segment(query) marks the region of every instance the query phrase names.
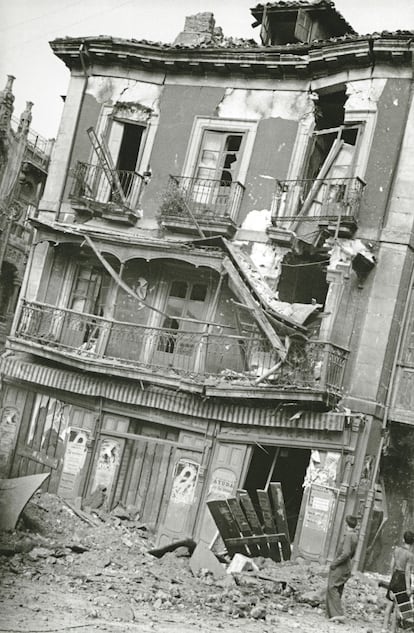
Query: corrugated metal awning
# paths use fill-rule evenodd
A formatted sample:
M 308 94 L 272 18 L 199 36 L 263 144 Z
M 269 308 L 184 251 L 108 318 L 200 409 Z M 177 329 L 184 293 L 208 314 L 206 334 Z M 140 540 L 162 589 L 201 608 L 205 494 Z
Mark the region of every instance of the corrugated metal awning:
M 98 397 L 131 405 L 135 405 L 172 412 L 178 414 L 240 425 L 247 425 L 290 428 L 339 432 L 344 429 L 347 416 L 343 413 L 328 412 L 324 413 L 304 411 L 292 417 L 286 410 L 275 410 L 270 408 L 232 404 L 227 402 L 219 402 L 215 399 L 203 399 L 197 395 L 177 392 L 150 384 L 143 389 L 139 383 L 104 378 L 31 363 L 16 357 L 10 357 L 0 360 L 0 371 L 4 378 L 8 378 L 56 390 L 92 397 Z

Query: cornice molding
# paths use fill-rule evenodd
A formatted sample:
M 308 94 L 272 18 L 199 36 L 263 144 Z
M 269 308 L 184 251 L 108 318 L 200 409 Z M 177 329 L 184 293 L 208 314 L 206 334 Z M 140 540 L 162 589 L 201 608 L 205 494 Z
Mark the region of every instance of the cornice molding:
M 260 76 L 304 76 L 309 77 L 323 73 L 328 74 L 344 68 L 368 66 L 380 63 L 386 63 L 399 66 L 412 64 L 413 32 L 337 38 L 322 42 L 315 42 L 309 45 L 300 45 L 243 47 L 239 46 L 217 47 L 177 47 L 132 40 L 126 40 L 105 36 L 81 38 L 63 38 L 55 40 L 50 44 L 54 53 L 71 69 L 79 69 L 83 61 L 93 70 L 94 65 L 120 65 L 129 68 L 145 69 L 178 74 L 186 73 L 201 75 L 214 73 L 220 75 L 238 74 Z M 81 45 L 83 50 L 81 61 L 80 54 Z

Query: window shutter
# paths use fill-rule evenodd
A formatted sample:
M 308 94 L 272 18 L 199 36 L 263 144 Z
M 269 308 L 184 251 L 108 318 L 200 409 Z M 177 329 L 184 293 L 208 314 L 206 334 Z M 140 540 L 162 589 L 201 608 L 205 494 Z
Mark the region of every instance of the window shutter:
M 311 30 L 312 26 L 312 21 L 308 13 L 303 10 L 299 10 L 297 16 L 295 31 L 294 35 L 297 40 L 305 43 L 310 41 Z
M 269 19 L 267 13 L 267 8 L 265 5 L 263 13 L 261 29 L 260 33 L 260 37 L 263 45 L 267 45 L 271 44 L 270 31 Z

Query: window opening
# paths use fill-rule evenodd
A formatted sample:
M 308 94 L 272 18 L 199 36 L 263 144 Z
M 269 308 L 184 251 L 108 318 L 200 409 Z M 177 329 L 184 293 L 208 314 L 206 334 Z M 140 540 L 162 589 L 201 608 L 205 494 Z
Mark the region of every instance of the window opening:
M 207 284 L 196 282 L 177 280 L 172 280 L 165 308 L 165 312 L 170 316 L 164 320 L 162 326 L 163 330 L 160 334 L 156 352 L 163 352 L 169 354 L 174 354 L 177 361 L 177 355 L 189 357 L 193 354 L 199 340 L 197 333 L 203 325 L 197 322 L 203 320 L 206 311 L 205 304 L 207 297 L 208 288 Z M 194 321 L 181 321 L 182 318 L 194 319 Z M 180 330 L 184 331 L 180 335 Z M 176 333 L 171 330 L 176 330 Z
M 278 285 L 279 300 L 291 303 L 301 303 L 310 304 L 313 302 L 324 305 L 329 286 L 326 280 L 326 260 L 329 256 L 325 254 L 323 263 L 316 258 L 307 257 L 292 253 L 287 253 L 282 262 L 282 269 L 280 279 Z
M 125 197 L 129 196 L 132 190 L 135 181 L 134 176 L 136 172 L 138 159 L 140 151 L 141 143 L 145 126 L 124 123 L 122 137 L 117 161 L 116 165 L 116 169 L 119 173 L 119 179 L 121 187 Z
M 237 166 L 243 134 L 231 134 L 223 132 L 207 130 L 204 134 L 197 167 L 196 172 L 196 177 L 201 179 L 220 180 L 224 185 L 237 179 Z
M 171 285 L 170 293 L 170 297 L 185 298 L 187 294 L 188 285 L 186 282 L 182 281 L 173 281 Z
M 7 262 L 3 262 L 0 278 L 0 321 L 3 320 L 12 309 L 11 302 L 14 291 L 14 285 L 16 273 L 16 268 Z
M 311 451 L 307 449 L 293 448 L 289 447 L 263 446 L 258 445 L 254 447 L 249 467 L 243 487 L 249 494 L 257 513 L 261 518 L 261 512 L 256 491 L 262 489 L 266 489 L 270 482 L 280 482 L 284 498 L 288 524 L 291 540 L 293 540 L 298 520 L 303 494 L 303 484 L 310 458 Z
M 204 302 L 206 297 L 207 291 L 207 286 L 204 284 L 194 284 L 194 285 L 191 291 L 190 300 L 198 301 L 202 301 Z
M 172 333 L 159 339 L 158 350 L 163 352 L 172 354 L 174 352 L 176 335 Z M 163 328 L 171 330 L 179 330 L 179 323 L 176 319 L 166 318 L 163 324 Z
M 104 316 L 111 279 L 108 273 L 88 262 L 79 263 L 69 302 L 69 309 L 78 312 L 88 315 Z M 84 318 L 80 320 L 72 314 L 68 313 L 65 317 L 61 337 L 62 341 L 72 346 L 76 344 L 89 351 L 94 349 L 97 343 L 100 332 L 99 320 L 92 318 Z
M 243 134 L 230 134 L 226 132 L 206 130 L 203 136 L 195 173 L 195 181 L 192 186 L 192 199 L 202 207 L 210 205 L 219 206 L 225 211 L 227 207 L 233 182 L 237 181 Z
M 110 283 L 110 276 L 105 272 L 88 263 L 79 265 L 69 304 L 69 308 L 75 311 L 103 316 Z

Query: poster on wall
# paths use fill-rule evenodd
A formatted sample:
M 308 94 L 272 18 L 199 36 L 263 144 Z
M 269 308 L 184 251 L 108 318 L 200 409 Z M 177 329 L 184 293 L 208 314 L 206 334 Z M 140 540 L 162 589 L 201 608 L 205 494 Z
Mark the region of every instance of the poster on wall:
M 68 437 L 64 457 L 62 473 L 59 485 L 58 494 L 68 498 L 77 496 L 82 470 L 86 460 L 88 443 L 90 438 L 90 431 L 71 427 L 68 430 Z
M 193 502 L 196 488 L 199 471 L 199 465 L 195 462 L 181 458 L 177 463 L 175 467 L 171 496 L 171 502 L 189 505 Z
M 95 471 L 93 487 L 92 488 L 92 492 L 99 487 L 106 488 L 108 496 L 111 489 L 120 460 L 121 456 L 121 445 L 118 440 L 106 438 L 102 440 L 100 445 L 97 463 Z
M 233 495 L 236 485 L 236 475 L 232 470 L 221 467 L 214 470 L 212 474 L 211 480 L 208 492 L 207 501 L 221 499 L 226 499 Z
M 314 484 L 309 488 L 300 540 L 298 547 L 300 553 L 314 559 L 323 556 L 326 541 L 336 506 L 338 490 L 320 485 Z
M 2 409 L 0 409 L 0 477 L 7 477 L 8 466 L 10 457 L 15 445 L 19 414 L 18 410 L 12 406 L 6 406 Z
M 308 468 L 307 469 L 303 485 L 305 489 L 314 484 L 318 484 L 324 486 L 335 487 L 337 482 L 338 474 L 340 463 L 340 452 L 312 450 Z

